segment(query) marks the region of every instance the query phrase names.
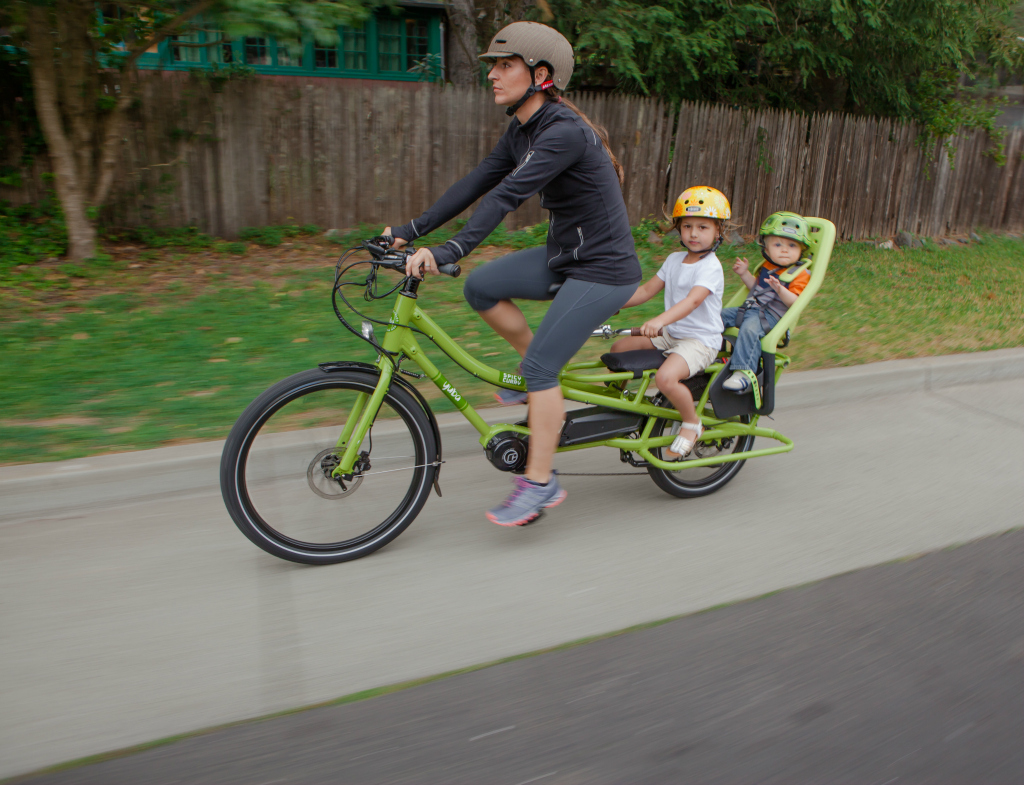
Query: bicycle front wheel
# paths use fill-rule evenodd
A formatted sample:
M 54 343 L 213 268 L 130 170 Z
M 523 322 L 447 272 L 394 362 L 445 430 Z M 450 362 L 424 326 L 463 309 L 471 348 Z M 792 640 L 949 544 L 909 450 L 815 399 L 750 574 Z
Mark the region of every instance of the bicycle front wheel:
M 388 544 L 412 522 L 425 504 L 436 474 L 438 448 L 428 416 L 410 393 L 395 385 L 386 393 L 370 430 L 359 447 L 360 466 L 351 478 L 335 478 L 332 473 L 342 455 L 337 443 L 350 416 L 358 417 L 378 382 L 377 374 L 358 370 L 329 372 L 316 369 L 291 376 L 263 393 L 243 413 L 226 441 L 221 464 L 221 487 L 226 506 L 237 527 L 256 545 L 279 558 L 306 564 L 330 564 L 362 557 Z

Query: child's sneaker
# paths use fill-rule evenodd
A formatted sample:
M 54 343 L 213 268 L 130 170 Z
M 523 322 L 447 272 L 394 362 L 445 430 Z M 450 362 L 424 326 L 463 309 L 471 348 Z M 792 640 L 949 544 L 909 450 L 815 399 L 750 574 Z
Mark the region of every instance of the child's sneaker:
M 740 394 L 746 393 L 750 390 L 752 385 L 748 376 L 741 371 L 734 371 L 730 377 L 722 385 L 723 389 L 731 391 Z
M 514 478 L 515 488 L 503 503 L 487 512 L 486 517 L 493 523 L 504 526 L 522 526 L 530 523 L 540 516 L 544 508 L 556 506 L 566 499 L 567 493 L 558 483 L 556 473 L 552 472 L 551 480 L 545 485 L 540 485 L 520 476 Z

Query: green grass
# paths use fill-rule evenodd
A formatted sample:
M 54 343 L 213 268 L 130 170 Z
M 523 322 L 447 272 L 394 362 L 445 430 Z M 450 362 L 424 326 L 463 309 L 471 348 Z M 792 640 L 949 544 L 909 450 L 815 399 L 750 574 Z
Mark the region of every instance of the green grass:
M 164 250 L 134 253 L 135 264 L 113 256 L 70 289 L 44 290 L 0 281 L 0 364 L 4 376 L 0 400 L 0 463 L 45 461 L 223 437 L 247 403 L 276 380 L 326 361 L 345 359 L 374 360 L 373 352 L 338 325 L 329 303 L 336 246 L 318 238 L 315 244 L 230 255 L 218 246 L 187 254 Z M 972 351 L 1024 345 L 1024 244 L 1019 239 L 988 237 L 983 244 L 912 251 L 883 251 L 852 242 L 835 250 L 827 280 L 798 328 L 791 350 L 796 370 L 847 365 L 886 359 Z M 421 305 L 478 358 L 511 371 L 518 358 L 463 302 L 461 281 L 432 277 L 421 289 Z M 435 361 L 474 405 L 489 403 L 493 390 L 462 372 L 434 349 Z M 508 233 L 502 228 L 491 239 L 502 247 L 484 247 L 467 262 L 543 241 L 543 228 Z M 670 249 L 646 243 L 647 228 L 635 232 L 646 277 L 652 275 Z M 614 319 L 618 326 L 637 324 L 661 311 L 660 299 Z M 728 269 L 735 255 L 757 256 L 753 246 L 721 250 L 729 292 L 739 283 Z M 358 289 L 350 289 L 360 310 L 386 319 L 390 302 L 365 303 Z M 418 385 L 440 412 L 452 406 L 428 383 Z M 546 303 L 523 303 L 528 319 L 536 326 L 546 308 Z M 605 341 L 591 341 L 580 355 L 590 359 L 609 349 Z

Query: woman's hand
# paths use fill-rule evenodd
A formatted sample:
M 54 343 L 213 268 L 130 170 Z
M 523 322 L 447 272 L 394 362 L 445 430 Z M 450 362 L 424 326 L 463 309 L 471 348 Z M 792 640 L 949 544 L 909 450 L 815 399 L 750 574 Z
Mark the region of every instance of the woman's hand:
M 744 275 L 749 273 L 749 265 L 748 260 L 744 257 L 736 258 L 731 270 L 742 278 Z
M 664 327 L 665 323 L 662 317 L 657 317 L 644 323 L 640 329 L 643 336 L 650 338 L 657 337 Z
M 407 241 L 401 238 L 397 237 L 393 237 L 392 247 L 397 248 L 401 248 L 406 245 L 407 245 Z M 387 236 L 392 236 L 392 227 L 388 226 L 383 229 L 382 235 Z
M 433 255 L 429 248 L 420 248 L 411 256 L 407 259 L 406 268 L 406 274 L 421 279 L 425 277 L 426 272 L 430 272 L 437 275 L 439 272 Z

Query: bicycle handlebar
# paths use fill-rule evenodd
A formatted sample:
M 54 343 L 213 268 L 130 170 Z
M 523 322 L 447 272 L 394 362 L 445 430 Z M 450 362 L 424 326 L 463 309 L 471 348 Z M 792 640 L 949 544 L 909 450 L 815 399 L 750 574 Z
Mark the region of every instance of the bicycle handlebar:
M 400 249 L 392 247 L 395 237 L 388 235 L 382 235 L 363 242 L 364 247 L 369 251 L 374 258 L 374 263 L 400 272 L 405 273 L 407 259 L 417 250 L 411 246 Z M 437 265 L 438 272 L 451 277 L 459 277 L 461 273 L 461 266 L 455 262 L 447 264 Z
M 636 336 L 642 336 L 641 328 L 636 327 L 632 328 L 627 328 L 613 329 L 610 324 L 605 324 L 593 331 L 590 337 L 600 337 L 609 340 L 613 337 L 625 335 Z M 663 335 L 663 329 L 658 331 L 658 335 Z

